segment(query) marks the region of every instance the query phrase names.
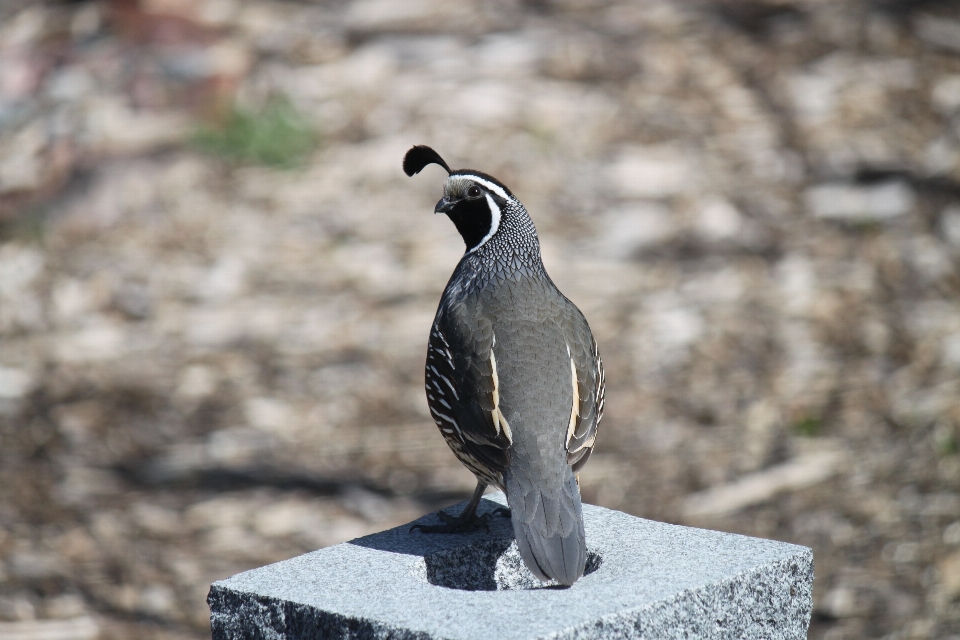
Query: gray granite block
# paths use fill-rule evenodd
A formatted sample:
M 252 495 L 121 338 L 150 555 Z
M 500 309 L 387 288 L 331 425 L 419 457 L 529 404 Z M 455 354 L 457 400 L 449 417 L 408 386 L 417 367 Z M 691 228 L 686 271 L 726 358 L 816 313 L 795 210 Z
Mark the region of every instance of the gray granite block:
M 541 584 L 522 564 L 508 517 L 492 516 L 489 530 L 460 535 L 426 534 L 403 526 L 240 574 L 213 584 L 208 597 L 214 639 L 298 639 L 343 638 L 464 639 L 640 639 L 806 639 L 812 606 L 813 558 L 809 548 L 767 540 L 661 523 L 594 506 L 583 505 L 589 555 L 586 575 L 569 588 Z M 503 494 L 491 494 L 480 503 L 481 514 L 504 504 Z M 416 522 L 437 523 L 432 513 Z M 466 503 L 449 510 L 457 513 Z

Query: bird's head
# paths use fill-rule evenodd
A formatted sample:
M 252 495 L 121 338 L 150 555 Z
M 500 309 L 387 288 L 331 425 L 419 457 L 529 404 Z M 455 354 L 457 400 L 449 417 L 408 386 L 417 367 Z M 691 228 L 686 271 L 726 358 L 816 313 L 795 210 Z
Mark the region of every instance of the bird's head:
M 425 146 L 414 146 L 404 156 L 403 167 L 408 177 L 417 174 L 428 164 L 439 164 L 449 173 L 444 185 L 443 196 L 435 206 L 435 213 L 444 213 L 452 220 L 465 243 L 467 251 L 472 252 L 485 244 L 496 235 L 512 210 L 522 211 L 525 218 L 526 212 L 507 187 L 493 177 L 478 171 L 466 169 L 452 171 L 446 163 L 432 148 Z

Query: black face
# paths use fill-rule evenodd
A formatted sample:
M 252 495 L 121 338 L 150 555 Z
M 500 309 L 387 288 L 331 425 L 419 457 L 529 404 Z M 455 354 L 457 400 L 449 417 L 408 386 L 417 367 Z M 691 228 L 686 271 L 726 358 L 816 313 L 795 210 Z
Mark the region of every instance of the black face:
M 445 213 L 451 220 L 464 240 L 467 250 L 472 249 L 478 245 L 490 231 L 493 220 L 493 216 L 483 190 L 474 184 L 466 189 L 466 195 L 460 199 L 449 200 L 445 197 L 438 202 L 436 211 Z

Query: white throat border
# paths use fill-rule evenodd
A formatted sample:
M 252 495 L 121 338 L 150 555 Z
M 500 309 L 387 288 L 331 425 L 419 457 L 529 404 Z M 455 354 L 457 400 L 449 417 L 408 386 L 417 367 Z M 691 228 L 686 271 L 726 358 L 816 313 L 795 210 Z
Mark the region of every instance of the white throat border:
M 467 253 L 472 253 L 481 247 L 491 239 L 497 232 L 501 223 L 502 211 L 490 194 L 488 192 L 485 197 L 490 209 L 491 219 L 490 228 L 488 232 L 475 247 L 471 248 Z

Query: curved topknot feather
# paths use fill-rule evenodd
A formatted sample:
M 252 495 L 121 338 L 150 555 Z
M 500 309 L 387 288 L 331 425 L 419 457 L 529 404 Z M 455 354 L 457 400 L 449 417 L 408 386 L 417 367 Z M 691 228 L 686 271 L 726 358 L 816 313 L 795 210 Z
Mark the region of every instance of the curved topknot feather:
M 451 169 L 438 153 L 428 146 L 422 145 L 416 145 L 409 150 L 405 155 L 403 162 L 403 169 L 407 176 L 412 176 L 420 172 L 423 168 L 429 164 L 437 164 L 441 166 L 446 170 L 448 174 L 452 173 Z

